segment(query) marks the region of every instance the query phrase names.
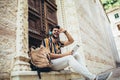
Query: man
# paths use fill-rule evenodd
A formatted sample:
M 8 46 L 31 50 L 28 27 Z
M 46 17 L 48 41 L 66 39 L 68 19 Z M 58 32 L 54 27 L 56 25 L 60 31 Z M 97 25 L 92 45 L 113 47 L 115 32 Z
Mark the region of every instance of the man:
M 81 74 L 86 78 L 92 80 L 109 80 L 107 79 L 111 76 L 112 72 L 104 74 L 105 75 L 97 76 L 95 75 L 89 72 L 89 71 L 85 66 L 81 64 L 80 58 L 80 54 L 77 54 L 73 56 L 72 50 L 65 53 L 61 53 L 61 52 L 60 48 L 68 45 L 72 44 L 74 41 L 72 37 L 68 32 L 69 31 L 63 30 L 65 29 L 58 27 L 60 26 L 53 26 L 55 27 L 51 28 L 51 32 L 49 38 L 44 39 L 42 43 L 45 47 L 49 48 L 51 53 L 50 55 L 52 60 L 51 59 L 52 65 L 52 69 L 55 70 L 61 70 L 67 67 L 67 66 L 71 66 L 73 69 L 75 71 L 80 74 Z M 60 41 L 59 36 L 60 33 L 64 33 L 66 36 L 68 40 L 64 41 Z

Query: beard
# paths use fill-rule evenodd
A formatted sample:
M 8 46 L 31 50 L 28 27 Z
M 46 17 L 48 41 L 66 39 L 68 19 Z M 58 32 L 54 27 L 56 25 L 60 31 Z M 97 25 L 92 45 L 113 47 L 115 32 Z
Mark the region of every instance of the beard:
M 51 36 L 55 39 L 58 39 L 59 37 L 60 36 L 57 37 L 53 35 Z

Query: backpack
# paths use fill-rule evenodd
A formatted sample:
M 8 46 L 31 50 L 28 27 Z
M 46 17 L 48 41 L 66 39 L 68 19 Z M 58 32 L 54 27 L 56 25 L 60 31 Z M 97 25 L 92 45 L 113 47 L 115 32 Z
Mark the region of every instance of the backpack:
M 47 72 L 51 71 L 51 64 L 50 53 L 48 49 L 43 46 L 41 46 L 38 48 L 31 47 L 29 57 L 30 55 L 31 60 L 29 61 L 31 69 L 33 70 L 31 71 L 37 71 L 39 78 L 40 80 L 41 78 L 40 72 Z

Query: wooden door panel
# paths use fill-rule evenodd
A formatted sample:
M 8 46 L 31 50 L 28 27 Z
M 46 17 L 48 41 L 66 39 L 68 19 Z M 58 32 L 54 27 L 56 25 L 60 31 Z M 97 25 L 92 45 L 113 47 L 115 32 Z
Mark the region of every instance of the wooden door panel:
M 29 15 L 28 19 L 29 27 L 29 47 L 32 46 L 36 46 L 36 47 L 40 45 L 41 41 L 46 37 L 46 33 L 48 32 L 49 27 L 57 24 L 57 18 L 56 13 L 57 9 L 57 5 L 55 4 L 55 0 L 28 0 L 28 2 L 29 8 L 28 6 L 29 12 L 28 10 Z
M 40 3 L 41 5 L 40 1 L 42 0 L 28 0 L 29 7 L 39 13 L 40 13 Z
M 57 5 L 53 2 L 55 2 L 55 0 L 54 1 L 50 0 L 47 0 L 46 3 L 45 7 L 46 5 L 46 14 L 47 24 L 52 24 L 56 25 L 57 23 L 57 17 L 56 13 L 57 9 Z
M 47 8 L 47 18 L 55 22 L 56 24 L 57 19 L 56 21 L 56 17 L 55 14 L 56 16 L 56 11 L 53 10 L 48 7 Z
M 37 20 L 29 19 L 29 24 L 30 28 L 29 26 L 29 31 L 31 31 L 32 32 L 40 35 L 40 20 Z

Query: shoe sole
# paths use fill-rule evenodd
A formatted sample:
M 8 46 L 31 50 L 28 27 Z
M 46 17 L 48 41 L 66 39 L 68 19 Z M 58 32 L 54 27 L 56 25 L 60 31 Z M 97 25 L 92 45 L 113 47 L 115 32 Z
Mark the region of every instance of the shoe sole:
M 110 72 L 110 73 L 106 80 L 108 80 L 111 76 L 113 72 Z

